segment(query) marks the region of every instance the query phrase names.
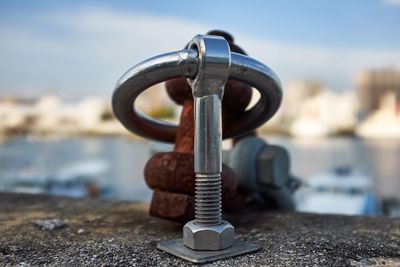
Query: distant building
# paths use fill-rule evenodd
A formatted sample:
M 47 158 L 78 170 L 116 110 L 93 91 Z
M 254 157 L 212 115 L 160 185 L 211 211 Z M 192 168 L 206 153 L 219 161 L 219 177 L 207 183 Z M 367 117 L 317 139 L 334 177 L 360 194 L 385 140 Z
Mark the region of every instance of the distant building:
M 300 110 L 298 113 L 289 130 L 291 135 L 301 137 L 319 137 L 334 134 L 351 132 L 355 125 L 356 117 L 354 95 L 352 91 L 339 93 L 326 89 L 320 93 L 312 97 L 306 99 L 301 102 Z
M 313 97 L 319 94 L 323 91 L 323 85 L 317 81 L 308 80 L 304 81 L 293 81 L 284 86 L 284 93 L 283 102 L 280 109 L 279 114 L 284 124 L 290 124 L 299 114 L 302 108 L 304 101 Z
M 21 134 L 48 135 L 89 134 L 102 134 L 106 135 L 127 134 L 127 130 L 123 128 L 120 123 L 112 119 L 104 120 L 104 116 L 110 109 L 108 102 L 98 97 L 93 97 L 87 98 L 75 103 L 64 103 L 57 95 L 45 95 L 34 102 L 8 98 L 0 101 L 0 138 L 10 136 Z
M 382 97 L 379 109 L 375 111 L 365 120 L 358 125 L 356 132 L 359 136 L 366 138 L 387 138 L 400 139 L 400 114 L 399 109 L 398 94 L 397 97 L 397 101 L 394 92 L 388 92 Z
M 379 69 L 367 71 L 358 74 L 356 78 L 357 91 L 359 106 L 359 119 L 364 120 L 369 116 L 380 108 L 380 104 L 382 103 L 382 98 L 389 93 L 394 94 L 396 103 L 395 108 L 399 109 L 400 97 L 400 71 L 392 68 L 385 69 Z
M 306 100 L 315 96 L 319 94 L 323 91 L 323 86 L 320 82 L 312 80 L 294 80 L 287 83 L 283 84 L 283 97 L 281 105 L 279 109 L 275 115 L 266 123 L 261 127 L 261 130 L 266 133 L 287 133 L 293 122 L 299 115 L 301 111 L 303 104 Z M 260 97 L 260 93 L 253 90 L 253 94 L 251 102 L 249 106 L 254 106 Z
M 263 130 L 272 132 L 275 130 L 276 132 L 289 133 L 294 136 L 303 137 L 314 137 L 342 133 L 348 133 L 352 132 L 356 123 L 357 112 L 354 91 L 337 92 L 330 90 L 317 81 L 305 81 L 295 81 L 287 83 L 284 87 L 283 92 L 283 101 L 281 107 L 278 112 L 263 128 Z

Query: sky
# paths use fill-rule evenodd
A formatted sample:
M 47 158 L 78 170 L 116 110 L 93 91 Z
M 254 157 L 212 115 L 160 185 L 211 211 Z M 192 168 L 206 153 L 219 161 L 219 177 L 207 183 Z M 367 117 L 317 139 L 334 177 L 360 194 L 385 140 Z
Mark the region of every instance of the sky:
M 344 0 L 328 1 L 324 0 L 226 1 L 198 1 L 158 0 L 138 1 L 118 0 L 114 1 L 62 0 L 57 1 L 47 0 L 0 0 L 0 96 L 16 95 L 25 96 L 36 96 L 48 93 L 55 93 L 66 98 L 79 98 L 91 95 L 110 96 L 119 77 L 128 69 L 146 58 L 163 53 L 181 49 L 194 35 L 216 29 L 228 31 L 234 36 L 236 42 L 251 56 L 271 67 L 285 83 L 295 80 L 311 79 L 320 81 L 333 90 L 350 90 L 354 88 L 354 77 L 357 72 L 371 68 L 400 67 L 400 0 Z

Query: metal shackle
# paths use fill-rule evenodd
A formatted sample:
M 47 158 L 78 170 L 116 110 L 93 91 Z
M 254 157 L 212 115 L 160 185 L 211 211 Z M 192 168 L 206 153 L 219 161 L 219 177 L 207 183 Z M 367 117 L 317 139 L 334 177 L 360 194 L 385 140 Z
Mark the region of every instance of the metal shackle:
M 200 63 L 199 55 L 196 49 L 190 48 L 174 52 L 163 54 L 146 60 L 136 65 L 126 72 L 119 80 L 116 88 L 113 93 L 112 102 L 113 111 L 117 119 L 130 131 L 143 137 L 164 142 L 174 142 L 177 129 L 177 125 L 154 119 L 137 110 L 134 105 L 136 98 L 144 91 L 148 88 L 154 85 L 176 77 L 184 77 L 192 80 L 196 77 Z M 268 67 L 262 63 L 250 57 L 236 53 L 230 52 L 231 63 L 230 61 L 229 79 L 236 80 L 246 83 L 259 91 L 261 96 L 259 100 L 251 109 L 239 114 L 236 119 L 242 123 L 234 127 L 224 130 L 222 138 L 225 139 L 230 138 L 248 133 L 268 121 L 276 112 L 281 104 L 282 96 L 282 92 L 280 80 L 274 72 Z

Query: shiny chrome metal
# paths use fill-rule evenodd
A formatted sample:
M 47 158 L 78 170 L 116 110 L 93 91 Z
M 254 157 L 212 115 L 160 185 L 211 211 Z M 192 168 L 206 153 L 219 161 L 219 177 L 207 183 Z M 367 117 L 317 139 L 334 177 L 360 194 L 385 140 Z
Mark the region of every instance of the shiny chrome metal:
M 173 240 L 163 241 L 158 243 L 157 247 L 162 250 L 169 253 L 188 261 L 196 263 L 203 263 L 210 262 L 227 258 L 245 254 L 256 251 L 260 249 L 254 244 L 238 240 L 235 241 L 234 245 L 226 249 L 222 250 L 211 251 L 205 250 L 193 250 L 184 245 L 182 239 L 175 239 Z
M 224 88 L 229 76 L 231 52 L 226 39 L 216 36 L 198 35 L 189 43 L 189 47 L 197 50 L 199 59 L 199 65 L 196 77 L 188 80 L 192 90 L 194 101 L 195 132 L 194 137 L 194 170 L 196 175 L 195 202 L 195 220 L 187 223 L 183 229 L 183 243 L 188 247 L 195 250 L 222 250 L 234 245 L 234 228 L 230 223 L 221 220 L 221 198 L 222 144 L 221 100 L 223 96 Z
M 144 91 L 151 86 L 173 78 L 182 76 L 187 77 L 195 77 L 197 72 L 198 60 L 198 56 L 197 51 L 190 49 L 174 52 L 165 54 L 148 59 L 136 65 L 126 72 L 119 80 L 116 88 L 113 93 L 112 102 L 113 111 L 118 120 L 130 131 L 144 137 L 156 140 L 170 142 L 174 142 L 176 133 L 177 126 L 166 122 L 155 120 L 136 110 L 134 104 L 137 97 Z
M 230 71 L 231 55 L 229 46 L 226 40 L 219 36 L 196 35 L 188 45 L 189 48 L 194 49 L 198 52 L 198 56 L 199 62 L 196 77 L 187 79 L 192 89 L 193 97 L 200 97 L 212 95 L 215 95 L 222 99 L 224 87 L 228 79 Z
M 167 142 L 174 142 L 177 128 L 177 126 L 166 122 L 155 120 L 136 110 L 134 106 L 134 103 L 139 94 L 152 85 L 177 77 L 193 78 L 197 75 L 199 59 L 196 49 L 185 49 L 179 51 L 157 56 L 142 62 L 132 68 L 121 77 L 113 94 L 112 104 L 113 110 L 115 115 L 128 130 L 141 136 L 155 140 Z M 231 52 L 231 61 L 229 75 L 229 79 L 238 80 L 246 83 L 252 86 L 260 92 L 261 97 L 254 107 L 240 115 L 237 119 L 243 122 L 236 128 L 231 128 L 223 132 L 223 138 L 229 138 L 247 133 L 260 126 L 271 118 L 275 114 L 279 107 L 282 99 L 282 93 L 280 81 L 276 74 L 268 67 L 256 60 L 243 55 Z
M 221 103 L 221 98 L 217 95 L 206 95 L 208 96 L 195 97 L 195 135 L 194 141 L 195 159 L 194 172 L 202 174 L 219 174 L 222 170 L 221 147 L 222 140 Z
M 220 250 L 226 249 L 234 244 L 234 227 L 228 222 L 221 220 L 219 224 L 213 226 L 205 225 L 207 226 L 197 224 L 196 221 L 191 221 L 186 224 L 183 229 L 183 241 L 186 246 L 192 249 L 197 250 L 207 250 L 211 251 Z

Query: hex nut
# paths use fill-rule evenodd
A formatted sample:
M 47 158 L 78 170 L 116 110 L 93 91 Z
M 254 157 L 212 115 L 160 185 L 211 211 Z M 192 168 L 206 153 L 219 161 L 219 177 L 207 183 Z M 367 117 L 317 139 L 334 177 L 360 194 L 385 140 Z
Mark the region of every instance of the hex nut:
M 194 250 L 222 250 L 228 248 L 234 244 L 234 228 L 229 222 L 222 220 L 220 225 L 214 226 L 201 226 L 196 224 L 194 220 L 187 223 L 183 228 L 183 241 L 186 246 Z

